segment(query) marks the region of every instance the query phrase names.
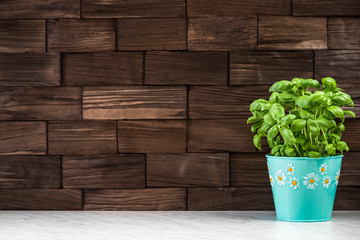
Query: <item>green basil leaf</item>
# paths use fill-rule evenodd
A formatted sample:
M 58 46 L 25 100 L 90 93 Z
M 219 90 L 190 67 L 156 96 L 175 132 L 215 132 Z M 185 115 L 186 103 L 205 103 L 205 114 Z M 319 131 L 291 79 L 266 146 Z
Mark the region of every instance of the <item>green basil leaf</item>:
M 297 105 L 303 108 L 311 108 L 312 106 L 312 101 L 310 97 L 311 96 L 303 95 L 305 96 L 301 96 L 297 98 L 295 102 L 296 104 Z
M 257 122 L 251 126 L 251 131 L 254 132 L 265 122 L 262 120 Z
M 321 154 L 318 152 L 312 151 L 311 150 L 308 154 L 310 158 L 317 158 L 321 157 Z
M 296 119 L 292 122 L 291 126 L 291 130 L 295 132 L 298 132 L 304 129 L 306 125 L 306 120 L 300 119 Z
M 291 89 L 292 86 L 290 81 L 284 80 L 276 82 L 270 87 L 269 92 L 277 92 L 286 91 L 290 89 Z
M 304 135 L 300 135 L 296 137 L 296 143 L 303 144 L 305 143 L 306 139 Z
M 300 118 L 303 119 L 307 120 L 308 119 L 313 117 L 313 116 L 309 111 L 305 110 L 301 110 L 299 116 L 300 114 Z
M 329 120 L 327 118 L 321 117 L 315 120 L 318 125 L 322 128 L 324 129 L 328 129 L 333 127 L 333 123 Z
M 344 115 L 353 117 L 354 119 L 356 117 L 355 113 L 353 111 L 347 110 L 342 111 L 344 112 Z
M 310 144 L 310 141 L 305 141 L 305 143 L 301 146 L 304 151 L 305 151 L 309 148 Z
M 271 104 L 275 103 L 279 103 L 280 99 L 279 97 L 279 93 L 277 92 L 273 92 L 270 97 L 269 100 L 269 101 Z
M 320 129 L 316 122 L 314 121 L 316 120 L 308 120 L 307 123 L 307 131 L 313 134 L 314 137 L 319 135 L 320 131 Z
M 269 140 L 273 140 L 275 138 L 279 131 L 279 129 L 275 124 L 274 126 L 270 128 L 267 134 L 267 139 Z
M 344 151 L 345 150 L 347 146 L 346 142 L 342 141 L 339 141 L 336 146 L 336 149 L 339 151 Z
M 278 145 L 274 146 L 271 150 L 271 155 L 275 155 L 278 151 L 279 153 L 279 151 L 282 146 L 283 145 Z
M 331 119 L 331 120 L 335 119 L 335 115 L 331 112 L 325 108 L 323 110 L 323 116 L 327 118 L 327 119 Z
M 268 146 L 271 148 L 273 148 L 274 145 L 274 141 L 269 139 L 267 139 Z
M 272 117 L 270 113 L 268 113 L 264 115 L 264 122 L 269 125 L 271 126 L 275 124 L 276 122 L 276 120 Z
M 334 155 L 336 153 L 336 149 L 334 145 L 332 144 L 327 144 L 325 148 L 325 149 L 330 155 Z
M 296 116 L 292 114 L 289 114 L 285 116 L 280 120 L 280 124 L 283 126 L 286 126 L 292 123 L 296 118 Z
M 283 117 L 285 116 L 285 111 L 284 107 L 280 104 L 279 103 L 275 103 L 270 107 L 269 112 L 271 115 L 275 120 L 279 120 Z
M 252 112 L 257 111 L 261 111 L 261 109 L 262 105 L 268 103 L 268 101 L 264 99 L 258 99 L 254 101 L 250 104 L 250 111 Z
M 264 133 L 268 131 L 271 127 L 272 126 L 265 123 L 258 129 L 258 133 Z
M 260 120 L 262 119 L 260 119 L 255 116 L 252 116 L 247 119 L 247 124 L 252 123 L 254 123 Z
M 302 83 L 303 86 L 306 90 L 309 86 L 312 87 L 313 87 L 317 89 L 320 89 L 320 82 L 319 84 L 318 80 L 314 79 L 304 79 Z
M 337 126 L 338 128 L 341 132 L 345 131 L 345 125 L 343 123 L 339 123 Z
M 293 94 L 284 92 L 280 94 L 279 97 L 280 100 L 283 101 L 287 102 L 288 101 L 295 101 L 297 98 L 297 96 Z
M 323 86 L 323 90 L 327 91 L 330 90 L 334 90 L 337 86 L 336 82 L 333 78 L 329 77 L 325 77 L 327 78 L 323 78 L 322 81 Z
M 253 138 L 253 142 L 256 148 L 260 150 L 261 150 L 261 140 L 262 134 L 258 134 L 260 133 L 256 134 L 255 134 Z
M 343 123 L 344 121 L 344 113 L 342 109 L 340 107 L 336 106 L 328 106 L 326 109 L 331 112 L 331 113 L 337 117 L 339 117 L 342 121 Z
M 295 149 L 291 147 L 287 146 L 286 146 L 285 150 L 285 154 L 289 157 L 295 157 L 296 155 Z
M 347 94 L 342 92 L 335 92 L 337 93 L 333 94 L 332 98 L 331 98 L 334 103 L 340 106 L 354 106 L 354 104 L 350 96 L 350 95 Z
M 310 95 L 311 101 L 317 102 L 321 104 L 326 104 L 328 99 L 328 98 L 324 92 L 320 91 L 318 91 L 314 92 L 311 96 Z
M 282 127 L 284 128 L 280 128 L 280 133 L 283 138 L 285 142 L 285 144 L 290 145 L 294 144 L 295 142 L 296 144 L 296 140 L 294 135 L 292 131 L 289 129 Z

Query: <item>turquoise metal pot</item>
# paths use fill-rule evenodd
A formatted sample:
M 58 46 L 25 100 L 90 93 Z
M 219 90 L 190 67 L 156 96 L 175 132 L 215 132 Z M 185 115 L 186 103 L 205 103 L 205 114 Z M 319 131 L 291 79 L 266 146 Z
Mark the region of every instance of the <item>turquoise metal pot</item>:
M 271 183 L 277 219 L 284 221 L 309 222 L 314 221 L 326 221 L 331 220 L 332 213 L 336 190 L 339 181 L 341 165 L 343 155 L 327 157 L 323 157 L 315 159 L 306 157 L 279 157 L 266 155 L 267 159 L 270 182 Z

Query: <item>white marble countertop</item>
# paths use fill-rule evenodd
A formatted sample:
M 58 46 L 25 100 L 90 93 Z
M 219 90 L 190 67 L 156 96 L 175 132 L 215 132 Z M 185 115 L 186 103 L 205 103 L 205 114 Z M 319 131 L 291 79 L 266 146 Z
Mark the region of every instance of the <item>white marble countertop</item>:
M 313 223 L 296 223 L 276 221 L 274 212 L 269 211 L 265 212 L 254 211 L 242 212 L 237 211 L 217 212 L 129 212 L 62 212 L 32 211 L 0 211 L 0 239 L 8 240 L 111 240 L 115 239 L 120 240 L 134 239 L 148 240 L 176 240 L 180 239 L 193 240 L 201 239 L 212 240 L 239 240 L 244 239 L 248 240 L 259 239 L 282 240 L 280 239 L 293 240 L 299 239 L 304 240 L 360 239 L 360 211 L 342 211 L 334 212 L 332 221 Z

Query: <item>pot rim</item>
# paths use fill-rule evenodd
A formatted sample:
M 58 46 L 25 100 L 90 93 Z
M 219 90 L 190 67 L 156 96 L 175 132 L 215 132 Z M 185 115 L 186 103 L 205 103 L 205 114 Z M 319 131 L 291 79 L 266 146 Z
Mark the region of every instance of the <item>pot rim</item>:
M 277 156 L 273 156 L 269 154 L 266 154 L 267 159 L 273 159 L 288 160 L 302 160 L 300 161 L 307 160 L 311 160 L 315 161 L 324 160 L 343 158 L 344 155 L 328 156 L 316 158 L 304 157 L 289 157 Z

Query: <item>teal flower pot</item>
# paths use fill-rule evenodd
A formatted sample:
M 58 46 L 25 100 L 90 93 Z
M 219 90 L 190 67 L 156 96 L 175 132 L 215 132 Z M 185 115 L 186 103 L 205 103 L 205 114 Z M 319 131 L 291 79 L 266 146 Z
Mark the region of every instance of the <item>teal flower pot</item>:
M 315 221 L 326 221 L 331 220 L 332 213 L 336 190 L 339 181 L 341 165 L 343 155 L 327 157 L 323 157 L 315 159 L 306 157 L 279 157 L 267 155 L 267 159 L 270 183 L 271 183 L 277 219 L 284 221 L 308 222 Z

